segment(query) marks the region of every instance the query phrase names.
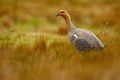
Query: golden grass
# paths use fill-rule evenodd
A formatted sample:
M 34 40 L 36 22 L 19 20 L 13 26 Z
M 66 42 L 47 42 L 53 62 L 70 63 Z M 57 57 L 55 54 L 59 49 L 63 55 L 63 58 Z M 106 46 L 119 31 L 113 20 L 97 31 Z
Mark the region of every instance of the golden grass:
M 81 53 L 76 50 L 69 42 L 67 38 L 62 36 L 45 33 L 24 33 L 10 32 L 8 36 L 7 33 L 4 33 L 6 37 L 4 37 L 1 33 L 0 40 L 0 79 L 3 80 L 52 80 L 81 80 L 79 79 L 86 80 L 119 80 L 120 78 L 120 68 L 119 70 L 120 63 L 120 52 L 119 50 L 120 46 L 119 41 L 120 43 L 120 37 L 116 35 L 108 34 L 103 36 L 99 36 L 103 41 L 106 45 L 105 49 L 101 51 L 96 52 L 96 51 L 85 52 Z

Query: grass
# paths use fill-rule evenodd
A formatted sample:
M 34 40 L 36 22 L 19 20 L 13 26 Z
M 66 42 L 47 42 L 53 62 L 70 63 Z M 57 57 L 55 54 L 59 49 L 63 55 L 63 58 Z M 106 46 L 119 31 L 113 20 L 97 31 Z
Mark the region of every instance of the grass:
M 45 33 L 35 33 L 29 32 L 31 33 L 14 32 L 8 31 L 10 32 L 4 32 L 4 36 L 1 32 L 0 41 L 0 70 L 1 74 L 0 79 L 5 80 L 40 80 L 38 79 L 45 80 L 54 80 L 58 79 L 63 80 L 80 80 L 78 79 L 87 80 L 120 80 L 119 76 L 120 76 L 119 72 L 120 52 L 119 50 L 120 46 L 119 42 L 120 38 L 119 36 L 110 34 L 105 35 L 101 36 L 100 34 L 100 37 L 106 45 L 105 49 L 103 51 L 97 52 L 95 51 L 85 52 L 81 54 L 68 42 L 67 37 L 63 36 Z
M 0 80 L 120 80 L 120 67 L 119 69 L 120 63 L 120 40 L 119 31 L 120 27 L 119 18 L 120 11 L 119 10 L 119 0 L 115 1 L 111 0 L 100 0 L 102 1 L 90 0 L 83 1 L 75 0 L 60 0 L 62 1 L 50 0 L 52 1 L 46 0 L 42 1 L 38 0 L 14 0 L 10 1 L 8 0 L 0 1 Z M 73 23 L 78 27 L 87 29 L 92 31 L 102 40 L 105 45 L 105 47 L 102 51 L 98 51 L 78 52 L 76 48 L 74 48 L 68 40 L 67 35 L 66 26 L 65 28 L 65 23 L 62 18 L 58 17 L 57 19 L 55 15 L 60 9 L 66 9 L 70 12 Z

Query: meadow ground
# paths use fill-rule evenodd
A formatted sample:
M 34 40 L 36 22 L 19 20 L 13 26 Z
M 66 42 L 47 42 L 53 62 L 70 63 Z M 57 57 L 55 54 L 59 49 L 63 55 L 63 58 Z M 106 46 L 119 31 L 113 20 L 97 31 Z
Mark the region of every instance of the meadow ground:
M 0 1 L 0 38 L 0 80 L 120 80 L 120 37 L 120 25 L 119 20 L 120 22 L 119 7 L 119 0 L 114 1 L 112 0 L 105 0 L 98 2 L 95 0 L 89 0 L 84 1 L 74 0 L 63 0 L 59 1 L 51 0 L 52 1 L 46 0 L 42 1 L 36 0 L 15 0 L 12 2 L 8 0 L 3 0 L 5 1 Z M 72 20 L 76 26 L 88 29 L 92 31 L 102 40 L 106 47 L 101 51 L 91 51 L 79 53 L 71 44 L 68 40 L 64 21 L 60 17 L 56 18 L 55 15 L 61 8 L 68 9 L 71 14 Z

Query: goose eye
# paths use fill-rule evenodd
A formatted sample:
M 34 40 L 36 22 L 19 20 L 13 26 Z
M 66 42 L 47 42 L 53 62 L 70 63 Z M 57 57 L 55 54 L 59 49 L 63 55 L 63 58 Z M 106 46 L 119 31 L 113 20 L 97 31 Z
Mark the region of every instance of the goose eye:
M 65 13 L 63 11 L 60 13 Z

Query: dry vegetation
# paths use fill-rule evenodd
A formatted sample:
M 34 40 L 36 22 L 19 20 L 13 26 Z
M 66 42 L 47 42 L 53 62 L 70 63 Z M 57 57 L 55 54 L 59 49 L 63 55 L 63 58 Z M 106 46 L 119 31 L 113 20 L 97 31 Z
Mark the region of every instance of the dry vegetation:
M 83 1 L 75 0 L 58 0 L 60 1 L 52 0 L 46 0 L 42 1 L 38 0 L 2 0 L 0 4 L 0 61 L 0 80 L 120 80 L 120 38 L 119 33 L 120 25 L 119 20 L 120 22 L 120 17 L 119 4 L 120 6 L 119 0 L 114 1 L 112 0 L 100 0 L 102 1 L 90 0 Z M 83 28 L 86 28 L 96 33 L 99 38 L 103 41 L 105 45 L 105 49 L 101 51 L 95 51 L 83 52 L 81 53 L 76 50 L 69 42 L 67 38 L 66 32 L 66 28 L 62 25 L 64 25 L 63 19 L 59 18 L 56 19 L 55 15 L 60 9 L 67 9 L 71 13 L 72 19 L 76 25 L 76 26 L 80 26 Z M 87 25 L 81 26 L 82 24 L 83 24 Z

